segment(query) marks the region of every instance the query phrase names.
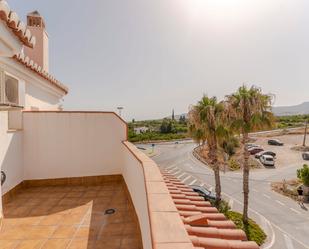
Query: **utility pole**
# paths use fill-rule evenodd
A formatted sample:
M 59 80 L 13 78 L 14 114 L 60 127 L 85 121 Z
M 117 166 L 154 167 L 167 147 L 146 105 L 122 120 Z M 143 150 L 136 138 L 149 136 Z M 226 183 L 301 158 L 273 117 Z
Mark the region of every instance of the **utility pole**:
M 305 132 L 303 142 L 303 146 L 305 147 L 306 146 L 306 142 L 307 130 L 308 124 L 308 120 L 306 120 Z
M 122 110 L 125 108 L 121 107 L 117 107 L 120 118 L 122 114 Z

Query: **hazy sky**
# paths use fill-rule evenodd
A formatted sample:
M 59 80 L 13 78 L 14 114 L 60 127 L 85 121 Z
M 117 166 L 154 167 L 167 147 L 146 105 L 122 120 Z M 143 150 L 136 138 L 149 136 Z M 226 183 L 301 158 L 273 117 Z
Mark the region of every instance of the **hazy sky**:
M 195 103 L 205 93 L 222 97 L 230 93 L 243 83 L 254 84 L 262 87 L 264 91 L 276 94 L 276 105 L 298 104 L 309 99 L 309 0 L 86 0 L 8 0 L 9 4 L 24 20 L 27 13 L 36 9 L 44 16 L 50 38 L 50 70 L 53 75 L 67 85 L 70 89 L 69 95 L 65 97 L 65 109 L 115 110 L 118 105 L 124 106 L 124 118 L 129 119 L 160 118 L 171 114 L 173 107 L 177 113 L 187 112 L 189 105 Z

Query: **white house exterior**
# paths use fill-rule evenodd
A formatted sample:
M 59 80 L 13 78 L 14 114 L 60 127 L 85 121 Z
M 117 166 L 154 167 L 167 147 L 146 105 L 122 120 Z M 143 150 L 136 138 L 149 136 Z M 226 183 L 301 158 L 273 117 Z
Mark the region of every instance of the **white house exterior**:
M 0 159 L 1 171 L 5 172 L 6 176 L 6 182 L 1 190 L 2 195 L 20 183 L 23 179 L 23 148 L 22 115 L 22 111 L 33 110 L 60 110 L 63 97 L 67 94 L 68 89 L 45 71 L 44 72 L 43 66 L 32 60 L 26 53 L 35 54 L 38 56 L 48 56 L 48 47 L 42 47 L 37 48 L 35 45 L 35 39 L 30 30 L 34 27 L 30 27 L 20 21 L 16 13 L 11 10 L 5 1 L 0 1 L 0 69 Z M 44 27 L 35 27 L 37 34 L 46 32 Z M 39 19 L 43 21 L 42 17 L 36 16 Z

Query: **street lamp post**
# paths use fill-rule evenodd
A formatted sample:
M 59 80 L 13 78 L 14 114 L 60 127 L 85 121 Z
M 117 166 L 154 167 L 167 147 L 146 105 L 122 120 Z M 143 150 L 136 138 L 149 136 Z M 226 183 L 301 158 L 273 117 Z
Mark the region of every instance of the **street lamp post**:
M 122 114 L 122 110 L 125 108 L 123 107 L 117 107 L 120 118 Z

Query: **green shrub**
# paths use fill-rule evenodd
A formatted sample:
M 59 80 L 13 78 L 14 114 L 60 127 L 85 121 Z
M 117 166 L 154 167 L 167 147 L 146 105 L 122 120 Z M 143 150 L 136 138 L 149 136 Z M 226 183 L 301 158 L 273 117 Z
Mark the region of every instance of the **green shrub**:
M 238 170 L 240 169 L 240 165 L 236 160 L 232 158 L 232 160 L 231 158 L 228 162 L 228 165 L 229 169 L 233 171 Z
M 210 201 L 213 207 L 214 205 L 217 208 L 219 212 L 225 214 L 223 215 L 227 215 L 231 208 L 228 203 L 228 202 L 222 199 L 219 203 L 218 206 L 215 201 L 216 200 L 212 200 Z
M 297 177 L 302 181 L 305 186 L 309 186 L 309 168 L 307 164 L 305 164 L 304 163 L 303 168 L 297 170 Z
M 230 156 L 234 155 L 236 151 L 236 148 L 239 147 L 239 140 L 235 137 L 230 137 L 229 139 L 223 142 L 222 146 L 224 150 L 224 152 L 228 154 Z
M 232 211 L 228 211 L 226 215 L 226 217 L 234 222 L 238 229 L 241 229 L 246 233 L 248 240 L 253 241 L 254 241 L 260 246 L 264 243 L 267 237 L 267 236 L 260 226 L 254 221 L 251 219 L 250 218 L 248 224 L 244 224 L 242 220 L 242 214 Z

